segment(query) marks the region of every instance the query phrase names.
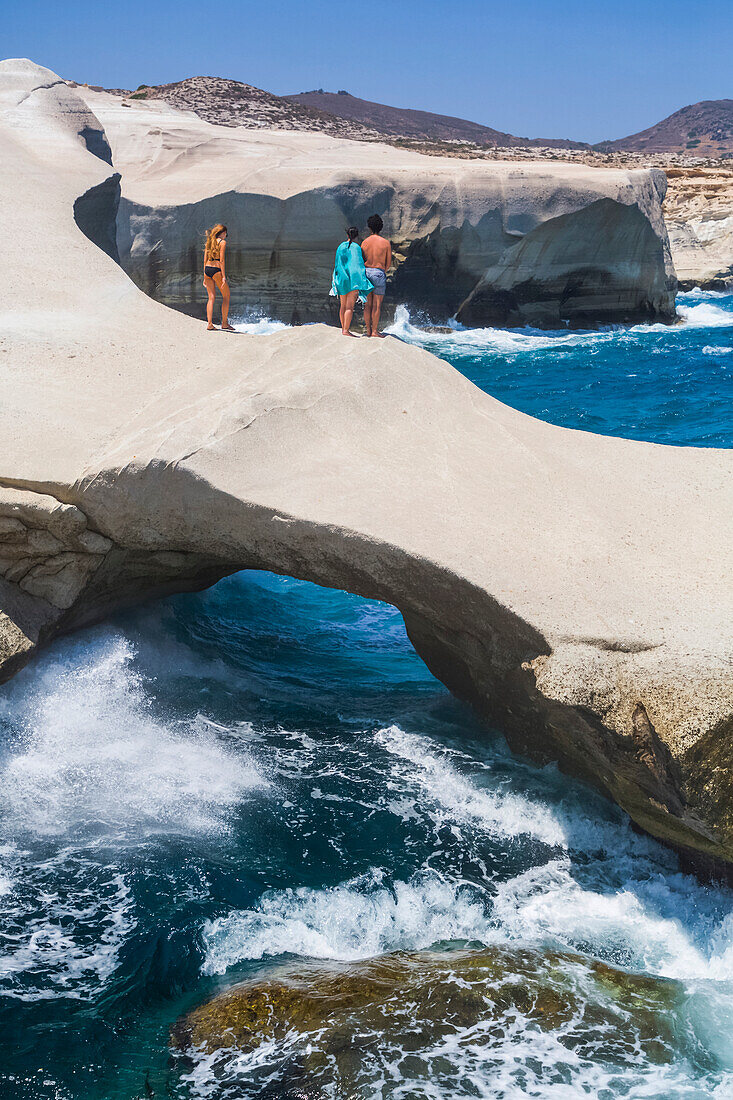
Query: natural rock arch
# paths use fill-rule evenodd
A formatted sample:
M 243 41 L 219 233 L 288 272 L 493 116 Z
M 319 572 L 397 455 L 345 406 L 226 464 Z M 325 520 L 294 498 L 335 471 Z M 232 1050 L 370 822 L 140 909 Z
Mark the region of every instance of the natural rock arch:
M 3 336 L 11 355 L 0 355 L 2 455 L 0 459 L 0 670 L 11 676 L 39 645 L 130 600 L 206 584 L 242 566 L 266 568 L 386 600 L 400 608 L 417 651 L 448 686 L 502 723 L 512 744 L 540 759 L 553 759 L 607 791 L 645 829 L 686 853 L 699 869 L 725 869 L 733 860 L 732 764 L 727 747 L 733 711 L 731 573 L 733 482 L 731 452 L 657 446 L 557 428 L 505 407 L 434 356 L 395 341 L 351 341 L 320 325 L 263 337 L 208 334 L 202 324 L 155 303 L 136 289 L 113 258 L 80 233 L 72 212 L 81 194 L 96 196 L 107 213 L 113 194 L 108 165 L 88 151 L 80 131 L 101 126 L 72 90 L 28 62 L 12 62 L 0 71 L 6 106 L 0 120 L 0 147 L 12 170 L 0 176 L 0 233 L 12 240 L 19 224 L 30 226 L 26 261 L 37 289 L 34 301 L 12 276 L 3 287 Z

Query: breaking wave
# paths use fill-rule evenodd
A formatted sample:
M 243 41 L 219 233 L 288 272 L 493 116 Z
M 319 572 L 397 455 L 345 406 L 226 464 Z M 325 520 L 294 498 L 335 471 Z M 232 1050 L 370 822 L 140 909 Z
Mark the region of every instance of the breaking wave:
M 419 325 L 404 307 L 398 307 L 390 332 L 401 339 L 420 346 L 447 360 L 478 386 L 518 410 L 562 426 L 670 444 L 733 447 L 733 426 L 729 412 L 733 401 L 733 377 L 728 356 L 733 347 L 733 292 L 694 292 L 678 296 L 679 324 L 658 324 L 590 330 L 547 331 L 529 328 L 510 330 L 495 328 L 464 329 L 456 323 L 439 329 Z
M 155 715 L 141 678 L 131 667 L 134 651 L 128 640 L 118 636 L 82 655 L 78 646 L 69 660 L 47 662 L 30 694 L 19 687 L 12 691 L 4 719 L 15 727 L 14 750 L 3 762 L 0 808 L 14 834 L 56 835 L 84 829 L 120 834 L 162 830 L 197 832 L 225 827 L 227 811 L 248 791 L 268 785 L 248 760 L 233 754 L 208 722 L 199 717 L 174 725 Z

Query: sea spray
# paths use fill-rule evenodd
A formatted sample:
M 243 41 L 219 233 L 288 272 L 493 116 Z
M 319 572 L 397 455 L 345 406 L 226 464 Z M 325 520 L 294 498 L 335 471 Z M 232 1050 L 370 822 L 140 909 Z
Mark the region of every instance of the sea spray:
M 465 755 L 435 744 L 425 737 L 407 733 L 395 725 L 377 732 L 375 740 L 400 761 L 394 772 L 406 785 L 419 788 L 419 797 L 433 799 L 437 813 L 436 827 L 445 819 L 456 825 L 463 823 L 474 824 L 500 837 L 532 836 L 550 846 L 565 845 L 567 839 L 561 822 L 551 808 L 506 789 L 499 783 L 492 784 L 490 775 L 485 775 L 482 786 L 462 774 L 456 765 L 459 760 L 467 761 Z
M 325 891 L 299 888 L 263 895 L 255 909 L 237 912 L 206 924 L 203 931 L 206 955 L 202 971 L 207 974 L 223 973 L 227 968 L 242 961 L 289 954 L 313 958 L 349 960 L 364 959 L 387 951 L 425 948 L 440 940 L 482 940 L 489 930 L 484 891 L 475 884 L 449 880 L 427 869 L 408 882 L 389 881 L 385 871 L 375 870 Z
M 210 725 L 194 716 L 184 724 L 167 724 L 153 713 L 140 676 L 131 667 L 135 652 L 124 637 L 110 638 L 81 656 L 79 647 L 73 648 L 74 658 L 65 663 L 45 662 L 38 687 L 27 695 L 17 690 L 18 749 L 5 762 L 0 805 L 17 834 L 56 835 L 88 827 L 117 835 L 152 830 L 201 831 L 224 826 L 227 810 L 250 789 L 268 785 L 246 758 L 232 753 L 213 733 Z

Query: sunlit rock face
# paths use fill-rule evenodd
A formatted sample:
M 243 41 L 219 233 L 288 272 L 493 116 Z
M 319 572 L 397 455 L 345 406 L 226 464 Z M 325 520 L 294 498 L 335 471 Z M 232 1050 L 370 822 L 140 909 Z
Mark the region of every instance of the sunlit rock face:
M 719 290 L 733 285 L 733 168 L 729 159 L 726 164 L 690 166 L 672 166 L 667 169 L 669 187 L 664 206 L 674 263 L 681 285 L 686 288 L 702 287 Z
M 457 947 L 453 949 L 389 954 L 359 962 L 295 962 L 237 986 L 192 1011 L 172 1028 L 172 1046 L 189 1066 L 204 1063 L 220 1088 L 237 1080 L 310 1090 L 306 1095 L 357 1095 L 382 1081 L 402 1081 L 405 1087 L 456 1087 L 463 1075 L 476 1074 L 475 1081 L 506 1061 L 512 1046 L 535 1042 L 539 1051 L 549 1036 L 574 1052 L 574 1059 L 617 1060 L 620 1066 L 639 1056 L 658 1065 L 673 1060 L 674 1011 L 684 995 L 681 985 L 672 981 L 635 975 L 566 952 Z
M 674 285 L 665 262 L 666 243 L 652 219 L 637 205 L 626 206 L 611 199 L 598 199 L 578 210 L 538 224 L 492 263 L 458 310 L 458 319 L 471 327 L 489 324 L 512 326 L 528 324 L 538 327 L 558 328 L 564 324 L 590 326 L 601 323 L 670 320 L 674 314 Z

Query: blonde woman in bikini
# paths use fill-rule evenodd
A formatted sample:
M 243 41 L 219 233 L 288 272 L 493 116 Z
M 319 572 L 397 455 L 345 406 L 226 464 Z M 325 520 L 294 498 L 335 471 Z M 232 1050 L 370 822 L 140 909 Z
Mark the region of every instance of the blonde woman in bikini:
M 216 287 L 220 291 L 222 298 L 221 312 L 222 316 L 221 330 L 231 332 L 236 331 L 228 324 L 228 316 L 230 297 L 230 292 L 226 277 L 225 259 L 227 228 L 222 224 L 216 224 L 207 234 L 204 252 L 204 277 L 203 282 L 208 294 L 207 312 L 208 330 L 214 330 L 213 317 Z

